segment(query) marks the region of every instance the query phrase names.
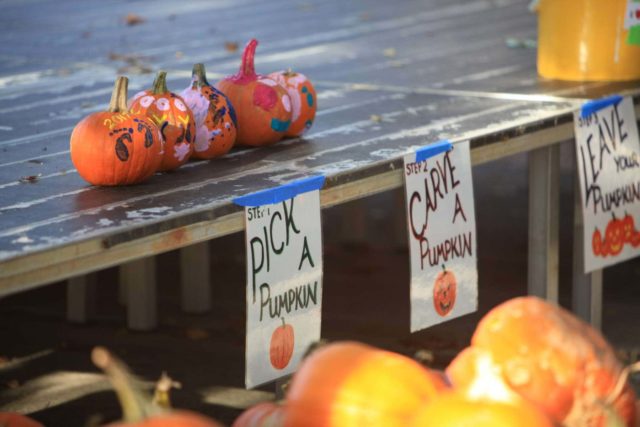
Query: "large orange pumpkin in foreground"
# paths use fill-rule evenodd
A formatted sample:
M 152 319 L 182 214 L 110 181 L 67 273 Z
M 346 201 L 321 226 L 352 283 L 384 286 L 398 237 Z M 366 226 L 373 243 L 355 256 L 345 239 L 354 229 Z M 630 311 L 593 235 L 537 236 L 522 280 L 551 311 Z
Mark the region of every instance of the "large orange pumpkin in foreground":
M 243 412 L 234 422 L 231 427 L 282 427 L 284 422 L 285 410 L 286 410 L 284 406 L 273 402 L 263 402 L 252 407 Z
M 277 82 L 266 76 L 256 74 L 254 66 L 254 57 L 258 41 L 253 38 L 247 45 L 244 51 L 240 68 L 237 74 L 225 78 L 216 84 L 217 88 L 225 94 L 236 109 L 238 124 L 237 142 L 242 145 L 255 146 L 268 145 L 280 140 L 288 130 L 291 123 L 291 100 L 285 88 L 281 87 Z
M 116 391 L 123 410 L 123 421 L 107 425 L 111 427 L 223 427 L 219 423 L 202 415 L 193 412 L 181 410 L 169 410 L 153 404 L 150 396 L 140 389 L 123 363 L 104 348 L 98 347 L 93 349 L 91 357 L 94 364 L 104 371 Z
M 284 426 L 289 427 L 407 427 L 419 408 L 447 387 L 439 375 L 432 372 L 410 358 L 355 342 L 337 342 L 319 348 L 303 361 L 288 387 Z
M 193 144 L 196 129 L 193 115 L 181 97 L 169 91 L 166 85 L 166 71 L 159 71 L 151 89 L 139 92 L 132 99 L 130 103 L 130 112 L 137 114 L 143 114 L 152 119 L 161 131 L 164 142 L 164 156 L 159 171 L 167 171 L 175 169 L 188 161 L 193 150 Z
M 236 112 L 233 104 L 226 96 L 207 81 L 205 68 L 203 64 L 194 64 L 191 83 L 181 94 L 188 106 L 194 114 L 196 126 L 195 148 L 192 157 L 202 159 L 212 159 L 223 155 L 230 151 L 236 142 L 237 134 L 237 123 Z
M 163 158 L 163 141 L 159 130 L 154 123 L 144 115 L 128 113 L 126 106 L 128 79 L 124 77 L 118 77 L 114 88 L 108 110 L 91 114 L 78 123 L 72 133 L 70 143 L 71 158 L 80 176 L 91 184 L 108 186 L 132 184 L 140 182 L 148 178 L 157 171 Z
M 317 111 L 317 98 L 315 89 L 308 78 L 304 75 L 290 70 L 275 72 L 267 75 L 281 86 L 285 88 L 290 97 L 291 101 L 292 114 L 291 123 L 284 136 L 294 137 L 299 136 L 306 132 L 312 125 Z
M 506 302 L 494 308 L 480 321 L 472 338 L 471 346 L 459 354 L 446 370 L 455 388 L 479 398 L 486 398 L 508 402 L 515 400 L 514 395 L 523 397 L 536 405 L 555 421 L 569 427 L 587 427 L 604 425 L 608 404 L 628 426 L 633 426 L 635 418 L 635 396 L 623 373 L 623 368 L 617 359 L 612 348 L 596 330 L 567 311 L 535 297 L 519 297 Z M 621 379 L 622 387 L 616 388 Z
M 522 401 L 511 403 L 498 402 L 489 400 L 472 400 L 462 394 L 453 392 L 448 392 L 434 398 L 421 409 L 412 423 L 410 427 L 464 427 L 468 426 L 479 427 L 554 427 L 553 423 L 545 414 L 529 403 Z
M 0 412 L 0 426 L 5 427 L 44 427 L 44 425 L 24 415 L 18 413 L 12 412 Z

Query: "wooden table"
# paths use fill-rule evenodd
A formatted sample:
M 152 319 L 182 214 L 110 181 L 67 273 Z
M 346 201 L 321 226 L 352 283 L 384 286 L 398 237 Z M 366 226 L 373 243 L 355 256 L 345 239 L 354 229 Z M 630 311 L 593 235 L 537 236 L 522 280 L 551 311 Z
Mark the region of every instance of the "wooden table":
M 0 193 L 0 296 L 69 278 L 70 319 L 82 320 L 90 272 L 121 264 L 121 278 L 129 294 L 129 325 L 138 330 L 155 326 L 154 255 L 182 247 L 184 309 L 195 312 L 208 310 L 207 247 L 202 242 L 243 229 L 242 209 L 231 202 L 234 197 L 314 174 L 324 174 L 328 178 L 320 196 L 323 208 L 402 186 L 401 155 L 408 150 L 443 139 L 471 141 L 473 164 L 480 164 L 521 152 L 530 152 L 529 292 L 556 301 L 558 265 L 558 144 L 573 137 L 572 113 L 584 100 L 614 93 L 634 95 L 639 116 L 640 84 L 573 83 L 541 80 L 535 75 L 536 49 L 509 47 L 508 38 L 519 41 L 536 38 L 535 16 L 527 12 L 527 0 L 478 0 L 451 2 L 446 0 L 345 2 L 337 0 L 291 1 L 226 0 L 186 2 L 178 5 L 170 1 L 94 3 L 46 0 L 24 1 L 8 0 L 0 6 Z M 178 93 L 188 85 L 192 63 L 204 62 L 211 82 L 237 70 L 240 52 L 225 48 L 225 41 L 243 45 L 251 36 L 259 39 L 256 68 L 264 73 L 291 67 L 311 77 L 318 92 L 319 111 L 316 122 L 307 136 L 259 149 L 238 149 L 221 159 L 191 162 L 174 173 L 159 174 L 141 185 L 105 189 L 89 186 L 75 172 L 69 156 L 69 137 L 74 125 L 86 115 L 105 108 L 117 74 L 130 76 L 130 95 L 151 85 L 154 70 L 167 69 L 170 89 Z M 575 310 L 598 324 L 597 311 L 598 276 L 575 275 Z M 143 23 L 127 26 L 124 17 L 131 12 L 145 19 Z M 33 182 L 20 182 L 26 176 L 37 176 Z M 581 259 L 576 258 L 575 272 L 580 272 Z

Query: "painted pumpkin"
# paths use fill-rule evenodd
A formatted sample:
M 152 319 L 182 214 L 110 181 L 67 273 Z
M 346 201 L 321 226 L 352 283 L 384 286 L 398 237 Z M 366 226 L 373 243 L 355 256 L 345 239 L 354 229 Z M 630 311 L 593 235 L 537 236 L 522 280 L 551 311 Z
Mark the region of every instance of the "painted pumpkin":
M 129 113 L 126 106 L 128 79 L 120 76 L 116 81 L 108 111 L 91 114 L 78 123 L 73 130 L 70 141 L 71 158 L 80 176 L 88 182 L 94 185 L 112 186 L 138 183 L 148 178 L 158 170 L 163 158 L 163 142 L 160 131 L 152 121 L 143 115 Z
M 217 88 L 225 94 L 236 108 L 238 124 L 238 135 L 237 140 L 240 145 L 261 146 L 271 144 L 280 140 L 288 130 L 291 123 L 292 111 L 292 103 L 287 91 L 271 78 L 262 75 L 256 74 L 254 66 L 254 56 L 258 41 L 253 38 L 245 47 L 240 68 L 237 74 L 225 78 L 216 84 Z
M 263 402 L 252 407 L 243 412 L 234 422 L 231 427 L 282 427 L 284 422 L 285 407 L 273 402 Z
M 275 72 L 268 75 L 281 86 L 285 88 L 290 97 L 292 113 L 291 123 L 284 136 L 294 137 L 299 136 L 306 132 L 311 126 L 315 118 L 317 107 L 317 98 L 315 89 L 309 80 L 305 75 L 290 70 Z
M 608 255 L 606 251 L 603 249 L 605 249 L 603 244 L 601 232 L 596 228 L 592 236 L 592 250 L 594 255 L 599 256 L 603 256 L 603 257 Z
M 118 395 L 123 412 L 123 421 L 109 424 L 108 427 L 166 427 L 170 426 L 183 427 L 223 427 L 219 423 L 202 415 L 193 412 L 169 410 L 153 404 L 152 399 L 140 387 L 139 382 L 132 380 L 132 375 L 124 364 L 104 348 L 97 347 L 92 350 L 91 358 L 95 365 L 104 371 Z
M 612 214 L 613 218 L 609 222 L 606 228 L 605 235 L 605 240 L 609 254 L 614 255 L 618 255 L 622 251 L 625 241 L 625 235 L 623 226 L 623 222 L 619 220 Z
M 632 215 L 625 213 L 625 217 L 621 220 L 622 224 L 622 229 L 624 241 L 626 243 L 631 243 L 631 242 L 636 231 L 635 228 L 634 219 Z
M 280 370 L 285 368 L 289 363 L 293 354 L 295 340 L 294 339 L 294 329 L 290 324 L 286 324 L 283 317 L 282 319 L 282 325 L 280 326 L 273 332 L 270 343 L 270 361 L 272 366 L 276 369 Z
M 515 395 L 522 397 L 534 404 L 556 422 L 568 427 L 585 427 L 602 426 L 607 413 L 602 403 L 610 399 L 612 407 L 628 427 L 633 425 L 635 419 L 634 392 L 627 381 L 617 390 L 616 385 L 623 374 L 623 369 L 611 347 L 595 329 L 565 310 L 535 297 L 520 297 L 508 301 L 492 309 L 479 323 L 472 337 L 471 347 L 460 353 L 452 362 L 446 371 L 455 389 L 475 397 L 510 402 L 516 401 Z
M 443 264 L 443 269 L 436 278 L 433 289 L 433 297 L 434 307 L 437 313 L 441 316 L 445 316 L 451 312 L 455 304 L 457 291 L 457 282 L 455 274 L 451 271 L 446 269 Z
M 44 427 L 44 425 L 24 415 L 18 413 L 12 412 L 0 412 L 0 426 L 5 427 Z
M 169 91 L 166 85 L 166 72 L 159 71 L 151 89 L 137 93 L 131 100 L 129 109 L 131 113 L 147 115 L 159 128 L 164 141 L 164 155 L 159 170 L 164 171 L 174 170 L 188 161 L 193 150 L 193 141 L 195 137 L 195 121 L 193 115 L 181 97 Z
M 542 412 L 532 405 L 522 400 L 516 403 L 507 403 L 488 400 L 472 400 L 460 393 L 446 392 L 429 402 L 419 411 L 411 425 L 413 427 L 459 427 L 463 426 L 484 427 L 554 427 L 554 423 Z
M 319 348 L 306 358 L 295 373 L 288 388 L 284 426 L 289 427 L 354 427 L 358 426 L 377 427 L 406 427 L 418 409 L 447 387 L 440 377 L 410 358 L 355 342 L 335 342 Z
M 236 142 L 237 132 L 237 124 L 236 111 L 233 105 L 226 96 L 207 81 L 205 68 L 203 64 L 194 64 L 191 84 L 181 94 L 188 106 L 194 114 L 196 125 L 196 134 L 194 151 L 192 157 L 200 159 L 210 159 L 219 157 L 229 152 Z

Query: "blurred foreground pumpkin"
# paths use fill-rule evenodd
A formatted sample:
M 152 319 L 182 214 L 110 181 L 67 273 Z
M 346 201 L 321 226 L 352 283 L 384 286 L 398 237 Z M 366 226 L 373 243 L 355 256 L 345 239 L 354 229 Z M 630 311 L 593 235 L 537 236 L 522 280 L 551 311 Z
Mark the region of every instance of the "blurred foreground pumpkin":
M 116 392 L 123 410 L 123 420 L 109 425 L 111 427 L 222 427 L 219 423 L 202 415 L 193 412 L 181 410 L 169 410 L 152 403 L 151 398 L 139 388 L 124 364 L 104 348 L 95 347 L 91 356 L 95 365 L 103 370 L 112 384 Z
M 517 400 L 517 396 L 521 396 L 533 403 L 557 422 L 568 427 L 580 427 L 603 426 L 612 416 L 609 412 L 614 412 L 627 427 L 635 426 L 635 395 L 627 380 L 627 373 L 616 357 L 613 350 L 599 332 L 567 311 L 535 297 L 522 297 L 510 300 L 494 308 L 479 322 L 471 341 L 471 347 L 466 349 L 455 358 L 447 369 L 447 373 L 455 388 L 475 397 L 510 402 Z
M 279 404 L 272 402 L 263 402 L 251 407 L 245 411 L 236 419 L 232 425 L 232 427 L 283 427 L 285 412 L 285 407 Z
M 42 424 L 24 415 L 18 413 L 12 412 L 0 412 L 0 426 L 5 427 L 44 427 Z
M 355 342 L 336 342 L 320 348 L 307 357 L 294 375 L 287 392 L 284 427 L 381 427 L 408 426 L 418 409 L 447 387 L 441 376 L 429 370 L 410 358 Z

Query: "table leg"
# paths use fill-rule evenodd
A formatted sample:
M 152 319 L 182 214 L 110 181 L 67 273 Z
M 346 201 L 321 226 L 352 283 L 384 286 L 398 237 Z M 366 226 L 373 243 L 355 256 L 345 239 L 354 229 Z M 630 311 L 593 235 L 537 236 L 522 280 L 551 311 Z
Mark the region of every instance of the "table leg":
M 575 177 L 574 194 L 574 227 L 573 250 L 572 299 L 572 311 L 597 329 L 601 329 L 602 323 L 602 270 L 597 270 L 591 273 L 585 274 L 584 259 L 584 224 L 579 183 L 577 177 Z
M 558 303 L 559 246 L 558 238 L 559 230 L 559 144 L 535 150 L 529 153 L 529 220 L 528 243 L 528 294 L 540 297 L 554 303 Z
M 127 307 L 128 325 L 130 329 L 144 331 L 154 329 L 157 325 L 157 310 L 155 268 L 155 257 L 149 257 L 127 263 L 121 266 L 120 278 L 127 292 Z
M 180 249 L 181 292 L 182 302 L 182 309 L 188 313 L 204 313 L 211 309 L 210 257 L 209 247 L 209 241 L 199 243 Z
M 95 310 L 95 289 L 97 276 L 95 272 L 84 275 L 75 277 L 69 279 L 66 286 L 67 298 L 67 320 L 76 323 L 86 323 L 90 316 Z

